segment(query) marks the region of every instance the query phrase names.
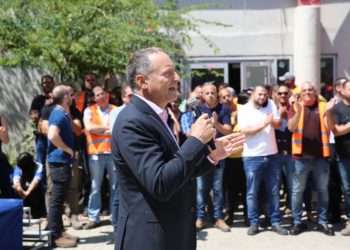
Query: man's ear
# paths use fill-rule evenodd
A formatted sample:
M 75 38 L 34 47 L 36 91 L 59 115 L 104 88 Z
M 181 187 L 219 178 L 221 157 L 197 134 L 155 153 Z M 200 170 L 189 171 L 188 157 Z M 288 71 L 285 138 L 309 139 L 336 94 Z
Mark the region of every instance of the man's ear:
M 147 89 L 148 87 L 147 81 L 144 75 L 136 75 L 135 79 L 137 86 L 138 89 Z

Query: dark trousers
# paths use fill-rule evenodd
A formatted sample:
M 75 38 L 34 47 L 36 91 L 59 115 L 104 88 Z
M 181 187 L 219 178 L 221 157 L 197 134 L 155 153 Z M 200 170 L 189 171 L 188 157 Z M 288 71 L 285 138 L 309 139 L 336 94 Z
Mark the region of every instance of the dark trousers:
M 246 178 L 244 170 L 242 158 L 227 158 L 226 161 L 226 168 L 225 166 L 223 181 L 225 197 L 225 207 L 227 210 L 228 215 L 232 217 L 234 212 L 235 208 L 237 209 L 239 204 L 240 198 L 240 194 L 243 207 L 244 216 L 247 216 L 246 193 Z
M 62 219 L 63 209 L 63 205 L 67 197 L 68 192 L 72 176 L 72 170 L 70 164 L 57 164 L 49 163 L 49 167 L 50 177 L 52 182 L 52 186 L 50 204 L 48 216 L 48 228 L 52 233 L 52 239 L 54 240 L 60 237 L 63 231 L 63 223 Z

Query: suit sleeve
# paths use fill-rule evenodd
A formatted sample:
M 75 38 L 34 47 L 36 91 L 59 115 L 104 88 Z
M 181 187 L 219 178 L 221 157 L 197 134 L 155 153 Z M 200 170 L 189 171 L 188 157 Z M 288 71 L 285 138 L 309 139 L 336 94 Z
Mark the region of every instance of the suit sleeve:
M 143 188 L 154 198 L 161 201 L 165 201 L 169 199 L 201 168 L 207 169 L 211 164 L 206 158 L 209 153 L 207 146 L 194 137 L 189 137 L 177 151 L 168 148 L 174 146 L 167 144 L 164 147 L 165 138 L 159 131 L 150 124 L 146 124 L 139 120 L 126 121 L 118 130 L 117 134 L 118 142 L 118 150 L 121 157 L 129 167 L 131 171 Z M 177 152 L 174 154 L 169 152 Z

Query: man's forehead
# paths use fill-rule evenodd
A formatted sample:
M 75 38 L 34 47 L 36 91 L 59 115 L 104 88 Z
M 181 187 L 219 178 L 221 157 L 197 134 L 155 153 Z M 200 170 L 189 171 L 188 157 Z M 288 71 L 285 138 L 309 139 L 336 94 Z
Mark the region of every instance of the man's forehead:
M 264 93 L 268 93 L 267 89 L 263 88 L 265 87 L 258 86 L 256 87 L 254 92 L 257 93 L 261 94 Z
M 205 85 L 207 86 L 203 86 L 202 91 L 203 92 L 215 92 L 215 86 L 213 85 Z
M 310 83 L 303 83 L 301 87 L 301 90 L 308 89 L 314 89 L 314 86 Z

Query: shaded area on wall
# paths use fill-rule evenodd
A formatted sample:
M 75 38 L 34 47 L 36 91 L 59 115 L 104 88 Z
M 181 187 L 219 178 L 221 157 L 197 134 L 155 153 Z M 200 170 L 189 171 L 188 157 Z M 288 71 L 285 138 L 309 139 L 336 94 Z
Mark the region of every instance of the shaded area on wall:
M 1 101 L 0 106 L 0 112 L 7 120 L 9 127 L 10 141 L 13 145 L 19 142 L 24 131 L 28 128 L 30 119 L 29 110 L 32 99 L 41 92 L 39 84 L 42 75 L 47 73 L 47 72 L 34 69 L 8 68 L 0 68 L 0 97 Z

